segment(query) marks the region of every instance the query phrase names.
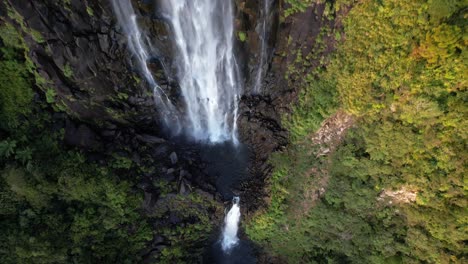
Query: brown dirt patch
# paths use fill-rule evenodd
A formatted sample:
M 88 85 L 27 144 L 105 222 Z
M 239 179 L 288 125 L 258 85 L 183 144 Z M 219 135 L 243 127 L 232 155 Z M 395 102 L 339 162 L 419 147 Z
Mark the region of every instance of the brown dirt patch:
M 301 187 L 303 196 L 299 202 L 299 204 L 292 209 L 294 218 L 298 220 L 312 209 L 320 198 L 325 194 L 329 179 L 329 167 L 331 163 L 330 154 L 332 154 L 342 141 L 347 131 L 355 122 L 356 118 L 353 116 L 341 110 L 339 111 L 324 121 L 318 131 L 310 135 L 308 144 L 310 144 L 312 150 L 309 154 L 317 157 L 321 157 L 325 156 L 324 161 L 320 166 L 313 166 L 304 173 L 304 183 Z M 313 146 L 319 146 L 317 148 Z

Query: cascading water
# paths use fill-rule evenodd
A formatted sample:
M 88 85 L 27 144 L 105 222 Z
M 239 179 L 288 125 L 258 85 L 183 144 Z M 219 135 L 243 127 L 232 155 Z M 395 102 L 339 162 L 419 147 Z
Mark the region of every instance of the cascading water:
M 238 105 L 242 89 L 238 66 L 233 52 L 234 34 L 234 21 L 232 0 L 158 0 L 169 22 L 178 56 L 175 63 L 178 71 L 178 79 L 185 108 L 186 116 L 182 118 L 169 99 L 157 83 L 147 65 L 150 56 L 148 51 L 151 46 L 148 39 L 143 37 L 137 23 L 136 16 L 130 0 L 111 0 L 120 25 L 127 35 L 129 49 L 138 61 L 140 71 L 148 82 L 154 89 L 155 99 L 166 125 L 174 132 L 174 126 L 182 125 L 182 129 L 195 140 L 216 143 L 231 141 L 237 146 L 236 126 Z M 225 218 L 225 223 L 222 234 L 221 248 L 227 254 L 239 244 L 238 232 L 240 217 L 239 197 L 234 197 L 232 206 Z M 179 118 L 184 122 L 179 122 Z
M 264 66 L 266 62 L 268 55 L 268 29 L 270 9 L 271 4 L 271 0 L 263 0 L 263 8 L 261 16 L 262 17 L 261 24 L 257 25 L 261 28 L 257 28 L 257 33 L 259 30 L 260 41 L 261 39 L 260 60 L 258 66 L 253 93 L 257 94 L 261 93 L 262 82 L 264 77 Z
M 166 124 L 171 131 L 179 131 L 181 127 L 193 140 L 215 143 L 230 141 L 237 145 L 236 126 L 239 99 L 242 91 L 238 67 L 233 50 L 234 37 L 233 12 L 232 1 L 218 0 L 160 0 L 161 4 L 170 24 L 178 54 L 176 63 L 178 71 L 178 79 L 185 108 L 186 116 L 182 117 L 163 90 L 157 83 L 147 65 L 149 57 L 149 40 L 144 37 L 138 26 L 135 13 L 130 0 L 111 0 L 120 25 L 128 36 L 128 47 L 137 60 L 141 72 L 149 84 L 153 88 L 156 102 Z
M 180 124 L 176 109 L 161 87 L 157 83 L 148 67 L 147 63 L 150 58 L 147 44 L 149 40 L 143 37 L 136 20 L 136 15 L 130 0 L 112 0 L 113 9 L 124 32 L 127 36 L 129 50 L 130 50 L 137 60 L 139 69 L 153 90 L 155 100 L 162 118 L 166 125 L 171 125 L 171 130 L 177 133 L 180 129 Z
M 221 245 L 224 252 L 228 252 L 235 246 L 236 246 L 239 240 L 237 236 L 238 228 L 239 223 L 241 214 L 239 205 L 240 197 L 233 197 L 233 204 L 230 210 L 227 214 L 225 218 L 225 225 L 223 230 L 222 237 Z
M 178 78 L 186 108 L 188 125 L 185 130 L 191 137 L 197 140 L 217 143 L 231 140 L 237 145 L 236 126 L 238 103 L 242 88 L 239 76 L 238 66 L 233 53 L 234 31 L 234 23 L 232 1 L 228 0 L 162 0 L 162 7 L 165 12 L 170 23 L 174 42 L 178 52 L 177 64 Z

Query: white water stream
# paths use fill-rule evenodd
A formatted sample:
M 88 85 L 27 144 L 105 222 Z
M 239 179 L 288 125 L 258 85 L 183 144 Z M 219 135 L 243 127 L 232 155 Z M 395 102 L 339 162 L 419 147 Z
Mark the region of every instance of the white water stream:
M 179 131 L 180 127 L 190 137 L 196 141 L 215 143 L 230 141 L 237 145 L 237 125 L 238 103 L 242 90 L 238 66 L 233 52 L 234 38 L 234 14 L 232 1 L 222 0 L 160 0 L 161 10 L 168 20 L 177 56 L 175 63 L 177 67 L 177 76 L 181 91 L 181 99 L 185 106 L 183 111 L 177 111 L 169 98 L 157 83 L 147 65 L 150 55 L 148 49 L 151 45 L 138 26 L 135 13 L 130 0 L 111 0 L 120 25 L 128 37 L 128 45 L 131 52 L 138 62 L 141 73 L 153 89 L 157 105 L 168 128 L 174 131 Z
M 240 197 L 233 197 L 233 204 L 231 208 L 227 214 L 225 218 L 225 224 L 223 229 L 221 245 L 224 252 L 229 252 L 232 248 L 236 246 L 239 241 L 237 235 L 239 224 L 241 214 L 239 205 Z
M 178 78 L 186 108 L 186 130 L 195 140 L 208 141 L 214 143 L 232 140 L 237 145 L 236 127 L 238 104 L 242 90 L 238 67 L 233 51 L 234 35 L 234 13 L 231 0 L 162 0 L 162 7 L 170 22 L 174 42 L 178 52 L 177 64 L 178 72 Z
M 253 90 L 254 94 L 258 94 L 262 92 L 261 90 L 263 82 L 264 76 L 264 70 L 265 64 L 268 58 L 268 30 L 270 10 L 271 4 L 271 0 L 263 0 L 263 7 L 261 15 L 261 23 L 257 27 L 257 32 L 259 32 L 260 40 L 261 41 L 260 58 L 257 71 L 254 88 Z
M 129 49 L 138 62 L 139 70 L 153 90 L 157 106 L 168 128 L 174 131 L 182 130 L 194 140 L 213 143 L 230 141 L 237 145 L 236 127 L 238 104 L 242 90 L 238 66 L 233 52 L 234 34 L 234 13 L 231 0 L 160 0 L 161 10 L 169 21 L 170 29 L 177 53 L 177 61 L 178 79 L 185 108 L 185 116 L 178 111 L 164 91 L 157 83 L 147 65 L 150 56 L 151 44 L 149 40 L 141 31 L 138 25 L 135 13 L 130 0 L 112 0 L 113 7 L 120 25 L 127 37 Z M 239 197 L 234 197 L 232 207 L 226 215 L 221 244 L 224 252 L 228 252 L 238 244 L 239 240 L 237 236 L 240 218 Z
M 164 122 L 167 126 L 171 126 L 172 131 L 176 131 L 176 134 L 180 129 L 181 125 L 174 106 L 166 94 L 155 80 L 148 67 L 147 63 L 150 57 L 148 50 L 149 40 L 141 32 L 137 23 L 136 16 L 130 0 L 112 0 L 113 9 L 118 19 L 120 27 L 122 28 L 127 36 L 128 47 L 138 63 L 139 70 L 153 90 L 154 98 L 159 111 Z

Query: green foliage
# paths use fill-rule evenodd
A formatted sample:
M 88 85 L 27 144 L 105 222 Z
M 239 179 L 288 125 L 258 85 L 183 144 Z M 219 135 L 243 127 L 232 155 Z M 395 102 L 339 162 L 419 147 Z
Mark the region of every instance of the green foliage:
M 319 73 L 314 84 L 306 83 L 292 115 L 286 118 L 292 137 L 292 143 L 287 152 L 281 153 L 272 162 L 276 167 L 270 182 L 271 200 L 269 207 L 251 220 L 247 227 L 248 236 L 270 249 L 271 254 L 280 255 L 293 263 L 466 263 L 467 218 L 466 213 L 466 150 L 467 128 L 466 59 L 466 11 L 464 1 L 407 1 L 387 0 L 383 1 L 360 1 L 350 12 L 345 20 L 345 42 L 341 44 L 325 71 Z M 316 158 L 309 142 L 311 133 L 316 132 L 320 121 L 340 106 L 361 119 L 339 148 L 327 158 Z M 315 186 L 314 179 L 326 179 L 325 194 L 298 213 L 308 194 Z M 416 201 L 408 202 L 382 199 L 383 191 L 400 190 L 408 189 L 416 194 Z M 311 174 L 307 168 L 315 168 Z
M 132 160 L 126 157 L 125 157 L 118 155 L 114 155 L 114 159 L 110 166 L 115 169 L 130 169 L 132 166 Z
M 15 213 L 9 212 L 8 217 L 1 218 L 1 225 L 10 227 L 1 231 L 3 236 L 10 237 L 8 241 L 2 241 L 2 248 L 8 250 L 8 255 L 15 256 L 15 262 L 8 262 L 6 255 L 0 254 L 0 260 L 4 263 L 49 263 L 59 260 L 63 262 L 98 262 L 109 263 L 114 261 L 133 262 L 138 258 L 138 253 L 152 237 L 148 225 L 138 212 L 143 197 L 131 192 L 129 182 L 116 179 L 112 172 L 89 162 L 76 152 L 65 152 L 58 147 L 55 139 L 42 135 L 38 138 L 23 142 L 15 148 L 10 146 L 5 153 L 16 153 L 14 159 L 9 159 L 8 166 L 0 173 L 4 182 L 1 189 L 10 191 L 18 202 Z M 25 168 L 18 166 L 26 160 L 30 160 L 33 164 Z M 0 142 L 5 146 L 10 141 Z
M 157 263 L 193 263 L 199 260 L 196 258 L 201 255 L 208 245 L 207 242 L 214 231 L 211 222 L 211 218 L 210 211 L 221 210 L 217 206 L 211 199 L 207 199 L 196 193 L 192 193 L 188 195 L 177 195 L 171 194 L 165 195 L 158 203 L 158 208 L 153 216 L 162 219 L 166 219 L 170 217 L 179 219 L 180 223 L 178 224 L 165 225 L 157 224 L 156 232 L 168 239 L 170 246 L 165 248 L 159 258 Z
M 285 120 L 285 122 L 289 128 L 290 133 L 293 140 L 298 140 L 315 131 L 319 128 L 322 121 L 336 110 L 338 105 L 336 85 L 333 80 L 327 80 L 323 79 L 317 80 L 309 74 L 306 78 L 306 83 L 307 87 L 301 91 L 297 104 L 294 108 L 294 114 Z
M 5 129 L 13 129 L 19 125 L 19 116 L 30 114 L 30 105 L 33 97 L 33 93 L 31 89 L 31 83 L 28 70 L 24 65 L 25 64 L 15 59 L 8 59 L 0 59 L 0 96 L 2 99 L 0 102 L 0 128 Z M 13 49 L 7 50 L 4 48 L 2 52 L 8 56 L 8 52 L 13 53 Z M 18 42 L 10 43 L 16 45 Z
M 247 38 L 247 36 L 245 32 L 241 31 L 239 32 L 238 33 L 238 37 L 241 42 L 245 42 Z
M 16 141 L 12 140 L 13 141 L 5 140 L 1 142 L 0 143 L 0 157 L 4 158 L 8 158 L 12 156 L 14 153 L 16 146 Z
M 87 5 L 86 10 L 89 16 L 94 16 L 94 11 L 89 5 L 88 7 Z
M 63 150 L 59 145 L 63 138 L 63 133 L 59 130 L 55 130 L 47 105 L 42 103 L 31 103 L 36 85 L 46 85 L 46 81 L 40 78 L 27 55 L 28 49 L 23 41 L 22 34 L 6 22 L 0 28 L 1 35 L 0 62 L 0 223 L 0 263 L 134 263 L 139 261 L 139 253 L 153 236 L 146 219 L 139 213 L 143 198 L 130 188 L 135 184 L 135 177 L 128 176 L 127 180 L 116 171 L 90 162 L 77 150 Z M 43 95 L 48 103 L 53 103 L 55 99 L 54 89 L 48 89 Z M 109 157 L 111 163 L 119 164 L 118 169 L 125 169 L 125 174 L 129 174 L 128 162 L 116 161 Z M 20 17 L 15 17 L 21 22 Z
M 287 17 L 295 13 L 299 12 L 303 12 L 315 2 L 314 0 L 285 0 L 286 3 L 290 5 L 288 7 L 284 12 L 284 17 Z
M 67 64 L 69 63 L 65 64 L 62 70 L 64 75 L 66 76 L 64 77 L 71 78 L 73 76 L 73 72 L 69 64 Z
M 11 24 L 5 23 L 4 25 L 0 26 L 0 37 L 3 41 L 4 47 L 2 47 L 3 52 L 5 51 L 5 47 L 10 47 L 16 49 L 22 49 L 24 46 L 22 38 L 19 32 Z
M 138 253 L 153 236 L 146 221 L 138 212 L 143 198 L 131 191 L 131 184 L 124 180 L 119 180 L 113 171 L 89 162 L 78 152 L 62 150 L 58 145 L 61 134 L 48 131 L 35 133 L 39 123 L 46 122 L 44 117 L 33 112 L 34 121 L 18 127 L 18 131 L 8 139 L 0 141 L 2 160 L 0 164 L 3 168 L 0 173 L 0 191 L 1 203 L 10 205 L 1 211 L 0 225 L 7 227 L 0 231 L 0 237 L 9 238 L 1 241 L 0 259 L 1 263 L 42 263 L 71 262 L 86 263 L 93 262 L 108 263 L 117 261 L 132 263 L 138 260 Z
M 46 91 L 45 96 L 46 94 L 46 102 L 50 104 L 54 103 L 55 102 L 56 92 L 54 89 L 50 88 Z

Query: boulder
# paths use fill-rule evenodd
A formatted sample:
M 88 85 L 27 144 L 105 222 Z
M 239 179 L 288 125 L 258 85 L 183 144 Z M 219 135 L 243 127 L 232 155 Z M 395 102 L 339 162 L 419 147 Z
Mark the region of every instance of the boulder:
M 83 124 L 75 125 L 72 121 L 67 121 L 66 125 L 65 130 L 64 140 L 67 145 L 76 147 L 88 150 L 98 150 L 103 148 L 102 144 L 100 139 L 94 131 L 90 129 L 87 125 Z
M 173 165 L 177 164 L 178 160 L 178 157 L 176 153 L 174 152 L 172 152 L 169 157 L 171 161 L 171 162 Z

